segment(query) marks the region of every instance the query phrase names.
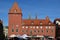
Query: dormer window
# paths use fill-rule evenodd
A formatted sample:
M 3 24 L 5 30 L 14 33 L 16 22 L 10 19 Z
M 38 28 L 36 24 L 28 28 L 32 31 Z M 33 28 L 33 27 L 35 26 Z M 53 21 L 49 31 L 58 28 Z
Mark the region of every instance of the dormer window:
M 34 24 L 33 22 L 32 25 Z
M 42 25 L 42 23 L 39 24 Z
M 18 10 L 14 10 L 14 13 L 18 12 L 16 11 Z
M 31 21 L 32 26 L 34 23 L 34 21 Z
M 50 22 L 49 25 L 51 24 Z

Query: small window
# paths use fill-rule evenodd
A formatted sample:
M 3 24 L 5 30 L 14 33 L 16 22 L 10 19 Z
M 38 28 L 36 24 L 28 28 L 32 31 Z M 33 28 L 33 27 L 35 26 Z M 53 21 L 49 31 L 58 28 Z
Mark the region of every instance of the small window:
M 32 26 L 29 27 L 32 28 Z
M 49 25 L 49 30 L 51 28 Z
M 49 26 L 46 26 L 46 30 L 48 27 Z
M 32 30 L 30 30 L 30 35 L 32 35 Z
M 15 13 L 18 11 L 15 9 L 14 12 Z
M 28 28 L 28 26 L 25 27 Z
M 21 27 L 24 28 L 24 26 Z
M 36 26 L 37 29 L 40 27 Z
M 19 25 L 16 25 L 17 28 Z
M 35 26 L 32 27 L 35 28 Z
M 39 27 L 42 29 L 42 26 Z
M 39 29 L 38 32 L 39 34 Z
M 45 31 L 48 32 L 48 30 Z
M 54 29 L 54 26 L 52 26 L 52 29 Z
M 16 29 L 16 32 L 18 32 L 18 29 Z
M 25 31 L 28 32 L 28 30 Z
M 53 33 L 53 30 L 52 31 Z
M 33 31 L 36 32 L 36 30 Z
M 24 30 L 21 31 L 24 32 Z
M 43 30 L 40 31 L 43 32 Z
M 32 30 L 30 30 L 30 34 L 32 34 Z
M 12 32 L 14 32 L 14 29 L 12 29 Z
M 42 22 L 39 24 L 42 25 Z

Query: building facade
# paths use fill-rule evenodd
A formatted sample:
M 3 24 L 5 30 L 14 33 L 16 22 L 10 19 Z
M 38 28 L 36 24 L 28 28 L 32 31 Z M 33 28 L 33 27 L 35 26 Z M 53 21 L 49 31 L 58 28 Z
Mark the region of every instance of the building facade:
M 55 28 L 56 30 L 55 26 L 50 20 L 48 16 L 44 19 L 37 19 L 37 16 L 36 19 L 23 19 L 22 16 L 23 15 L 22 12 L 21 8 L 19 8 L 18 4 L 15 2 L 12 7 L 9 11 L 8 16 L 9 19 L 8 23 L 9 21 L 8 28 L 8 36 L 15 35 L 21 35 L 25 34 L 29 36 L 32 36 L 30 35 L 35 36 L 44 37 L 48 36 L 50 38 L 54 39 L 55 37 Z

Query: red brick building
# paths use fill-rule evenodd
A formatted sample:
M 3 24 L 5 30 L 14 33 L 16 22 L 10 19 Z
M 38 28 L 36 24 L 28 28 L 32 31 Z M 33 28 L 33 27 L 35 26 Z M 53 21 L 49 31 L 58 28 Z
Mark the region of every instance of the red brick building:
M 35 36 L 44 37 L 45 36 L 49 36 L 49 38 L 53 38 L 54 40 L 55 36 L 55 26 L 50 20 L 48 17 L 48 16 L 44 19 L 36 19 L 38 18 L 34 19 L 23 19 L 22 16 L 23 15 L 22 12 L 21 8 L 19 8 L 17 3 L 15 2 L 11 9 L 10 9 L 8 14 L 9 18 L 8 16 L 9 20 L 8 23 L 9 21 L 8 28 L 8 36 L 13 35 L 13 34 L 16 35 L 21 35 L 25 34 L 29 36 L 32 36 L 30 35 Z

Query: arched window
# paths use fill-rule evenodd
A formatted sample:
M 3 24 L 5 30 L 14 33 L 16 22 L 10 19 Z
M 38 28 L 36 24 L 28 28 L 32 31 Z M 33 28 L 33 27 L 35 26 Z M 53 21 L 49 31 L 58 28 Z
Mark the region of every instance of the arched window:
M 14 32 L 14 29 L 12 27 L 12 32 Z
M 16 32 L 18 32 L 18 28 L 17 27 Z
M 12 24 L 12 32 L 14 32 L 14 24 Z

